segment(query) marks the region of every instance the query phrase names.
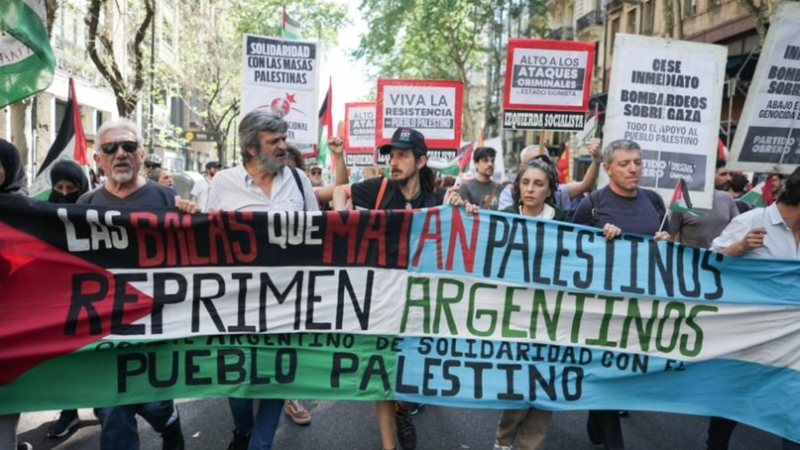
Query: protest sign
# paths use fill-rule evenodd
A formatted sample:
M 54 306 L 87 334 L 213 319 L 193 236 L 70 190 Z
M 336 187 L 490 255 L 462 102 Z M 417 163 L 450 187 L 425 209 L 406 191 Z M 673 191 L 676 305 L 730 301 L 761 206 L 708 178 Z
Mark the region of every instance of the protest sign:
M 345 103 L 345 133 L 344 137 L 345 153 L 345 161 L 347 166 L 366 167 L 375 165 L 375 156 L 376 152 L 375 137 L 375 126 L 376 102 Z
M 519 39 L 510 39 L 508 45 L 503 106 L 503 128 L 508 129 L 520 129 L 578 131 L 582 130 L 590 92 L 594 54 L 594 45 L 589 43 L 555 40 Z
M 318 124 L 317 110 L 318 106 L 319 49 L 316 42 L 283 39 L 245 34 L 242 77 L 242 112 L 246 113 L 256 109 L 267 109 L 288 122 L 287 139 L 299 145 L 316 145 L 318 138 L 317 130 Z
M 642 147 L 642 176 L 639 186 L 654 190 L 669 200 L 679 177 L 685 180 L 697 208 L 712 208 L 715 165 L 722 94 L 727 48 L 715 45 L 662 39 L 636 35 L 616 34 L 604 135 L 605 145 L 617 139 L 628 139 L 636 142 Z
M 375 400 L 394 399 L 440 405 L 513 409 L 531 406 L 555 410 L 612 409 L 668 411 L 729 417 L 799 441 L 797 385 L 800 381 L 800 303 L 791 287 L 800 284 L 800 262 L 788 260 L 751 260 L 628 234 L 607 243 L 597 229 L 488 211 L 472 215 L 451 207 L 396 211 L 304 212 L 220 212 L 190 216 L 174 211 L 138 211 L 43 203 L 20 198 L 0 197 L 0 390 L 0 413 L 123 404 L 170 398 L 216 396 Z M 746 394 L 747 408 L 738 407 Z
M 428 149 L 428 158 L 449 160 L 455 157 L 460 144 L 462 122 L 463 83 L 457 81 L 397 79 L 378 79 L 376 135 L 375 142 L 377 147 L 390 143 L 393 132 L 398 128 L 404 127 L 416 129 L 424 135 Z M 378 155 L 378 163 L 388 162 L 388 155 Z
M 800 163 L 800 4 L 788 2 L 777 5 L 745 102 L 731 149 L 728 167 L 748 171 L 790 174 Z

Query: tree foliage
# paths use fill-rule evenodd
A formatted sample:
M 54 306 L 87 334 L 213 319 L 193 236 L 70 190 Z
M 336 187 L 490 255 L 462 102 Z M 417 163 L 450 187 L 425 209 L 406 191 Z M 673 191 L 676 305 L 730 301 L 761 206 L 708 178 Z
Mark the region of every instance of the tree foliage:
M 104 0 L 90 0 L 85 22 L 87 26 L 87 51 L 96 68 L 111 87 L 116 97 L 117 109 L 121 117 L 131 117 L 137 106 L 145 81 L 147 70 L 144 58 L 145 40 L 155 15 L 155 0 L 144 0 L 140 2 L 127 2 L 121 3 Z M 115 46 L 121 47 L 121 51 L 115 51 Z
M 487 34 L 495 19 L 495 11 L 502 8 L 506 2 L 497 0 L 395 0 L 388 2 L 380 0 L 363 0 L 360 9 L 368 25 L 368 31 L 362 35 L 360 44 L 354 55 L 378 68 L 378 76 L 408 78 L 457 80 L 464 83 L 464 115 L 462 135 L 469 140 L 475 136 L 470 99 L 473 75 L 482 75 L 486 66 Z

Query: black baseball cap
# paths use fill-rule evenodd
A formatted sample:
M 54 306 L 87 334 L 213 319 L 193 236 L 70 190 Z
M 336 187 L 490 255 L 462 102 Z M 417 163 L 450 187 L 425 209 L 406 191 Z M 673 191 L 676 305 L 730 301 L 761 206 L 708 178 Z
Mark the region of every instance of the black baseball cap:
M 427 155 L 427 147 L 424 136 L 417 130 L 410 128 L 399 128 L 393 133 L 392 140 L 389 144 L 379 147 L 379 153 L 383 155 L 389 154 L 393 148 L 408 149 L 414 149 L 419 155 Z
M 205 165 L 206 169 L 214 167 L 217 168 L 221 168 L 222 166 L 222 164 L 218 161 L 207 161 Z

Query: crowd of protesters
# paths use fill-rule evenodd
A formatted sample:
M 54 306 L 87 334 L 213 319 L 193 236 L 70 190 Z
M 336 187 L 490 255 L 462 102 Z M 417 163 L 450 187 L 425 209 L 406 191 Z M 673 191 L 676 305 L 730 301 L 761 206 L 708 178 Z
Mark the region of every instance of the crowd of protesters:
M 642 151 L 636 142 L 618 139 L 602 148 L 599 138 L 588 141 L 587 150 L 593 159 L 582 181 L 560 184 L 555 164 L 531 146 L 522 150 L 517 176 L 507 187 L 493 180 L 496 149 L 481 146 L 472 153 L 476 176 L 463 184 L 456 177 L 438 176 L 427 166 L 428 150 L 423 134 L 411 128 L 397 128 L 390 143 L 378 148 L 379 153 L 388 157 L 388 170 L 370 168 L 359 183 L 349 184 L 340 136 L 329 139 L 334 181 L 325 186 L 320 165 L 305 166 L 302 153 L 286 142 L 287 124 L 282 118 L 261 110 L 248 113 L 240 122 L 238 139 L 242 163 L 226 169 L 217 161 L 206 162 L 204 177 L 195 184 L 188 200 L 176 194 L 172 175 L 156 155 L 145 156 L 140 129 L 125 119 L 108 122 L 98 130 L 94 161 L 102 176 L 90 179 L 76 163 L 61 160 L 51 168 L 51 202 L 134 208 L 168 207 L 192 214 L 210 211 L 315 211 L 321 209 L 412 209 L 436 207 L 445 204 L 466 208 L 471 215 L 480 208 L 547 220 L 567 221 L 598 228 L 607 240 L 616 239 L 623 233 L 636 233 L 737 256 L 800 258 L 800 168 L 787 177 L 774 174 L 764 197 L 769 207 L 755 209 L 738 199 L 749 184 L 743 174 L 727 172 L 724 161 L 719 161 L 715 171 L 713 205 L 703 216 L 675 213 L 665 220 L 666 208 L 660 196 L 638 186 L 642 175 Z M 100 445 L 102 449 L 139 449 L 136 415 L 143 417 L 163 438 L 163 450 L 183 450 L 184 443 L 178 406 L 170 400 L 94 409 L 101 426 Z M 296 425 L 310 424 L 311 416 L 299 400 L 229 398 L 234 427 L 228 450 L 270 450 L 281 414 L 287 414 Z M 528 450 L 544 448 L 552 412 L 531 408 L 501 411 L 494 441 L 494 450 Z M 425 444 L 418 444 L 411 411 L 420 406 L 382 400 L 375 403 L 375 416 L 384 450 L 425 448 Z M 625 446 L 620 425 L 620 411 L 590 411 L 587 427 L 591 441 L 608 449 L 621 449 Z M 0 141 L 0 194 L 26 196 L 27 184 L 18 151 L 8 142 Z M 710 423 L 708 449 L 726 449 L 736 422 L 714 417 Z M 29 444 L 14 442 L 19 414 L 0 416 L 0 449 L 31 448 Z M 55 439 L 67 437 L 80 423 L 77 410 L 64 410 L 47 435 Z M 608 177 L 608 185 L 595 191 L 595 184 L 601 167 Z M 797 444 L 785 440 L 783 448 L 798 448 Z

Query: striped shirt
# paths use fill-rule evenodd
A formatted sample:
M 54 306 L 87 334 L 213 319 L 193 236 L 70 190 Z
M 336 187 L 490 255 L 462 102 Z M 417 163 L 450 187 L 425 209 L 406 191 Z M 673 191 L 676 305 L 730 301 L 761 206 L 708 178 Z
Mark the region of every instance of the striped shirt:
M 211 181 L 208 203 L 208 210 L 247 211 L 315 211 L 319 209 L 313 188 L 307 176 L 301 171 L 297 171 L 303 187 L 303 192 L 301 192 L 289 166 L 284 166 L 281 172 L 276 174 L 272 181 L 271 196 L 267 196 L 259 186 L 253 183 L 253 179 L 242 165 L 219 171 Z

